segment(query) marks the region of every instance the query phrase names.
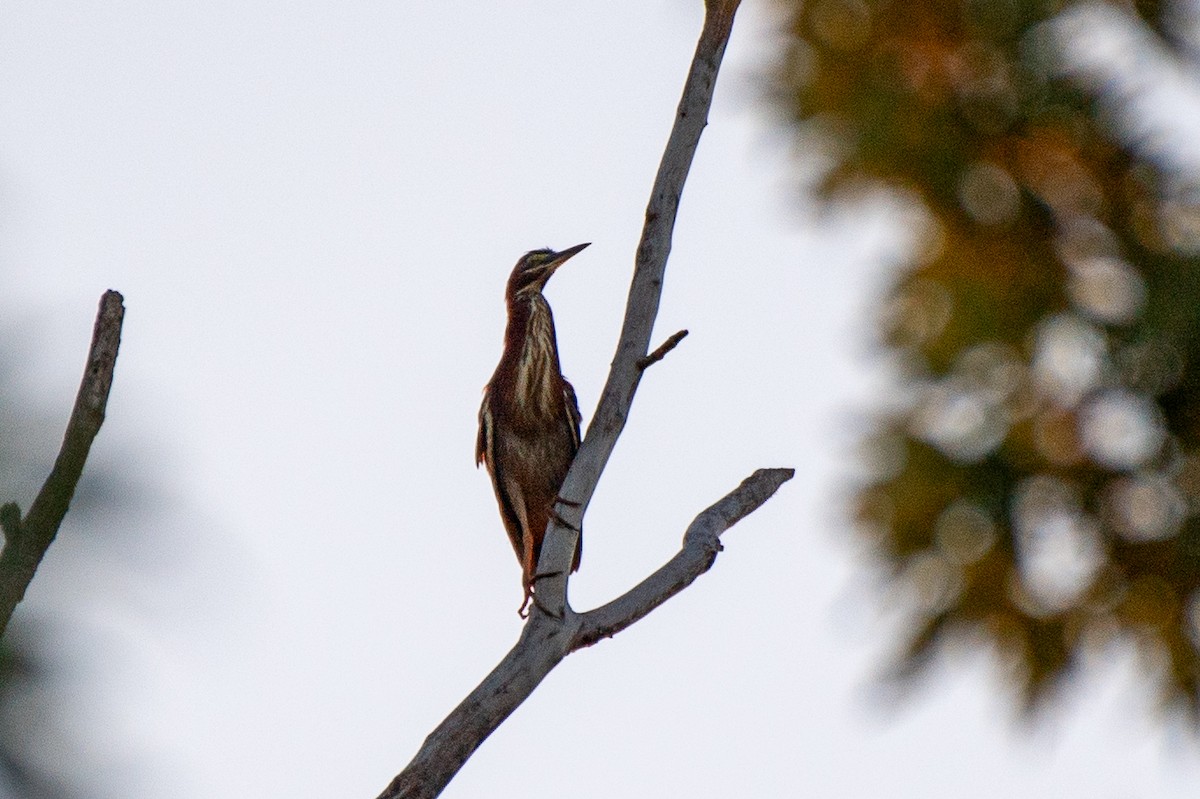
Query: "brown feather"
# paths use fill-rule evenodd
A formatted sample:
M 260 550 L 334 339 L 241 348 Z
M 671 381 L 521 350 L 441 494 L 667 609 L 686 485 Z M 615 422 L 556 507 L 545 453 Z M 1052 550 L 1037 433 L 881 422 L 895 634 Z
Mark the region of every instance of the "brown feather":
M 561 374 L 552 312 L 540 291 L 541 284 L 520 283 L 521 262 L 509 282 L 508 307 L 509 316 L 502 357 L 484 393 L 479 415 L 480 427 L 476 445 L 476 462 L 485 464 L 491 478 L 504 525 L 522 569 L 526 594 L 530 593 L 543 540 L 562 482 L 579 446 L 581 418 L 574 390 Z M 573 557 L 572 572 L 579 567 L 581 545 Z

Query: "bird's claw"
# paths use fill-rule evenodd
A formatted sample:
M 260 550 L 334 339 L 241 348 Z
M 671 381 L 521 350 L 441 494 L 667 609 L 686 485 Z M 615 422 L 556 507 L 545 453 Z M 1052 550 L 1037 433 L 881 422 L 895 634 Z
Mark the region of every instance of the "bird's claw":
M 540 572 L 535 574 L 526 586 L 524 599 L 518 611 L 519 618 L 526 619 L 529 615 L 528 607 L 531 603 L 546 615 L 559 620 L 564 619 L 564 612 L 553 612 L 539 601 L 535 588 L 536 584 L 539 580 L 563 575 L 561 570 L 546 572 Z

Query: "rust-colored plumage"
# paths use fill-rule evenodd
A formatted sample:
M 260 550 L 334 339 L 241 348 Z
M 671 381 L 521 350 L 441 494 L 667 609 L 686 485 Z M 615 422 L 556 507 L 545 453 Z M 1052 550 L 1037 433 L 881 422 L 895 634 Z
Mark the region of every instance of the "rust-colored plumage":
M 485 390 L 479 416 L 476 462 L 485 464 L 492 481 L 503 522 L 523 571 L 524 598 L 521 613 L 533 595 L 537 564 L 546 527 L 552 517 L 560 486 L 579 446 L 581 418 L 574 390 L 561 373 L 552 311 L 541 291 L 557 267 L 589 245 L 585 243 L 560 252 L 544 249 L 529 252 L 519 260 L 508 281 L 506 296 L 508 317 L 503 354 Z M 574 555 L 572 572 L 579 567 L 581 543 Z

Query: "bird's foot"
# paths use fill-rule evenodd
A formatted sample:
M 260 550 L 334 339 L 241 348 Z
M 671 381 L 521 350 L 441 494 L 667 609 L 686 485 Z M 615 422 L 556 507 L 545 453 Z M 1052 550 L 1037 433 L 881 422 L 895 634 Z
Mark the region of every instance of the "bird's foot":
M 564 619 L 564 613 L 560 611 L 553 611 L 540 602 L 535 589 L 536 584 L 539 580 L 563 575 L 561 571 L 552 571 L 550 572 L 542 572 L 535 574 L 526 586 L 524 600 L 518 612 L 521 618 L 528 618 L 529 613 L 526 608 L 531 603 L 546 615 L 559 620 Z

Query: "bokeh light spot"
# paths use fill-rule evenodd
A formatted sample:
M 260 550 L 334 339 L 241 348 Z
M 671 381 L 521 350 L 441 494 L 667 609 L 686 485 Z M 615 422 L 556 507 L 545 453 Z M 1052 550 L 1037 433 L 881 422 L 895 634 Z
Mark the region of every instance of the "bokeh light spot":
M 1047 475 L 1038 475 L 1024 480 L 1016 491 L 1013 512 L 1019 586 L 1014 598 L 1032 615 L 1052 615 L 1073 606 L 1086 590 L 1104 561 L 1104 554 L 1094 521 L 1079 508 L 1075 490 L 1061 479 Z
M 1010 400 L 1025 383 L 1026 367 L 1013 347 L 999 342 L 984 342 L 966 350 L 958 357 L 953 374 L 927 388 L 913 420 L 915 434 L 935 445 L 949 456 L 963 462 L 976 462 L 996 449 L 1008 433 L 1013 417 Z
M 1141 310 L 1145 300 L 1145 285 L 1140 275 L 1126 262 L 1112 257 L 1095 257 L 1070 264 L 1070 277 L 1067 288 L 1071 300 L 1081 311 L 1100 322 L 1108 324 L 1127 324 L 1133 321 Z
M 1080 434 L 1085 448 L 1098 462 L 1113 469 L 1128 470 L 1143 464 L 1159 452 L 1165 440 L 1165 433 L 1158 408 L 1150 399 L 1122 388 L 1116 388 L 1101 393 L 1090 400 L 1082 410 L 1080 418 Z
M 1145 474 L 1131 477 L 1122 477 L 1111 482 L 1104 491 L 1104 501 L 1111 526 L 1120 534 L 1128 539 L 1138 541 L 1161 540 L 1177 534 L 1185 515 L 1186 504 L 1180 490 L 1162 475 Z
M 961 588 L 961 578 L 957 569 L 952 566 L 941 553 L 931 550 L 919 554 L 911 559 L 905 571 L 905 580 L 913 592 L 918 606 L 927 613 L 934 614 L 941 612 L 951 605 L 957 597 Z
M 1035 380 L 1044 393 L 1061 407 L 1072 407 L 1088 392 L 1097 386 L 1107 365 L 1108 353 L 1106 338 L 1102 332 L 1073 314 L 1057 314 L 1044 321 L 1035 334 L 1033 362 L 1033 372 Z
M 941 551 L 954 562 L 961 564 L 967 564 L 978 560 L 992 547 L 997 538 L 996 525 L 990 516 L 974 503 L 959 499 L 952 503 L 940 514 L 935 526 L 935 539 Z
M 959 203 L 968 214 L 978 222 L 985 225 L 1000 225 L 1010 222 L 1015 218 L 1019 205 L 1020 196 L 1018 187 L 1008 172 L 1000 167 L 988 162 L 979 162 L 968 168 L 961 178 L 958 191 Z
M 1169 201 L 1160 206 L 1160 226 L 1162 234 L 1168 245 L 1178 252 L 1191 255 L 1200 252 L 1200 205 L 1195 202 Z
M 941 334 L 949 320 L 953 309 L 953 298 L 947 289 L 935 281 L 918 279 L 899 291 L 885 308 L 883 318 L 883 325 L 898 346 L 913 349 L 918 349 Z
M 933 386 L 927 391 L 913 421 L 915 434 L 937 447 L 949 456 L 962 462 L 976 462 L 995 449 L 1005 437 L 1009 426 L 1003 410 L 989 393 L 959 377 L 953 377 Z

